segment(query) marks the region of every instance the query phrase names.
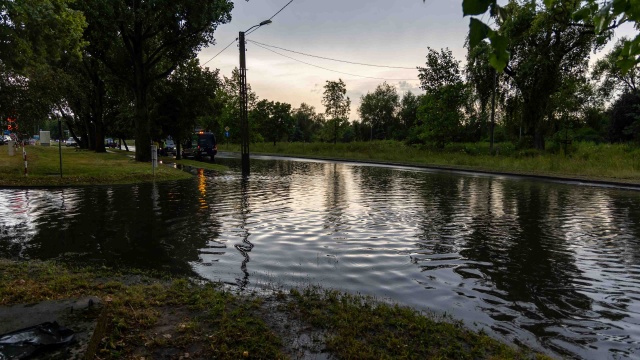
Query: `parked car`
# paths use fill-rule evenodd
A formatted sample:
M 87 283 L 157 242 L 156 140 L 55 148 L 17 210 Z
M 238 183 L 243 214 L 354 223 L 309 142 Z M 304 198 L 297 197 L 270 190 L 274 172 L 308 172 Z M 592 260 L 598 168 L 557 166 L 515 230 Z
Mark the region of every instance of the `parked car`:
M 196 152 L 198 144 L 198 136 L 197 134 L 193 134 L 191 138 L 186 140 L 182 143 L 182 147 L 181 152 L 183 158 L 191 158 L 195 157 Z
M 176 145 L 172 139 L 166 139 L 164 142 L 163 155 L 166 156 L 170 156 L 168 155 L 175 156 L 177 153 Z
M 77 147 L 78 145 L 74 138 L 72 137 L 71 137 L 66 140 L 66 144 L 64 144 L 68 147 Z
M 105 147 L 112 148 L 116 148 L 118 146 L 117 142 L 113 141 L 115 140 L 111 138 L 107 138 L 105 141 Z
M 5 140 L 4 136 L 0 136 L 0 145 L 4 145 L 6 141 Z

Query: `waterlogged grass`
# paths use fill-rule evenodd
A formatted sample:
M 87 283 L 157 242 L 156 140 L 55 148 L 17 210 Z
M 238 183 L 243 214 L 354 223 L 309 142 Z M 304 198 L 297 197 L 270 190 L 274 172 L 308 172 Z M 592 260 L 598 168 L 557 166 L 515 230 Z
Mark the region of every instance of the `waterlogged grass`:
M 441 150 L 426 147 L 407 145 L 401 142 L 391 141 L 375 141 L 332 144 L 328 143 L 279 143 L 275 146 L 271 143 L 263 143 L 251 144 L 251 152 L 261 153 L 361 161 L 386 162 L 467 170 L 475 170 L 530 175 L 537 175 L 594 180 L 601 180 L 636 184 L 640 183 L 640 147 L 622 144 L 573 143 L 567 156 L 561 149 L 554 153 L 531 150 L 517 150 L 512 143 L 500 143 L 495 145 L 495 155 L 491 155 L 488 143 L 452 144 Z M 229 151 L 239 151 L 237 146 L 226 145 L 219 148 Z
M 221 165 L 208 161 L 200 161 L 189 159 L 185 159 L 177 160 L 172 157 L 162 157 L 161 160 L 165 163 L 169 164 L 173 163 L 175 164 L 210 170 L 224 171 L 228 170 L 228 167 Z
M 101 297 L 107 308 L 106 331 L 101 341 L 96 355 L 102 359 L 117 359 L 164 358 L 166 354 L 177 353 L 184 357 L 206 359 L 212 358 L 235 359 L 246 357 L 273 359 L 283 358 L 281 341 L 260 318 L 253 315 L 258 302 L 251 299 L 237 297 L 213 284 L 198 286 L 184 279 L 153 279 L 140 274 L 135 284 L 125 285 L 132 280 L 128 274 L 112 273 L 106 269 L 70 268 L 52 263 L 31 262 L 19 263 L 0 260 L 0 305 L 8 305 L 91 295 Z
M 410 308 L 380 303 L 368 298 L 313 288 L 308 288 L 301 292 L 297 290 L 290 291 L 293 299 L 288 308 L 307 322 L 326 331 L 326 347 L 339 358 L 356 359 L 526 359 L 534 357 L 541 359 L 545 356 L 510 347 L 495 340 L 486 335 L 465 329 L 461 323 L 448 319 L 422 314 Z
M 22 156 L 22 150 L 18 148 L 15 156 L 8 156 L 8 149 L 5 145 L 0 147 L 0 186 L 58 186 L 104 184 L 124 184 L 155 181 L 189 179 L 192 175 L 177 169 L 165 166 L 161 166 L 155 169 L 155 175 L 150 163 L 142 163 L 134 161 L 132 152 L 121 152 L 97 153 L 90 151 L 77 151 L 72 148 L 62 147 L 62 168 L 63 176 L 60 178 L 60 161 L 58 147 L 26 146 L 28 165 L 28 176 L 24 176 L 24 162 Z
M 197 285 L 190 280 L 134 271 L 123 272 L 105 268 L 75 268 L 51 262 L 16 262 L 0 259 L 0 306 L 93 295 L 101 298 L 106 306 L 106 319 L 105 332 L 98 347 L 97 357 L 104 359 L 172 358 L 223 359 L 251 358 L 270 359 L 288 358 L 293 344 L 284 342 L 274 329 L 282 326 L 281 322 L 304 323 L 303 328 L 325 333 L 323 351 L 339 359 L 392 359 L 399 358 L 434 359 L 514 359 L 547 357 L 500 343 L 486 335 L 467 330 L 459 322 L 423 314 L 408 308 L 378 303 L 368 298 L 311 288 L 302 291 L 292 290 L 289 295 L 280 291 L 275 297 L 286 317 L 277 319 L 279 324 L 269 323 L 271 307 L 265 305 L 264 298 L 252 295 L 237 296 L 215 284 Z

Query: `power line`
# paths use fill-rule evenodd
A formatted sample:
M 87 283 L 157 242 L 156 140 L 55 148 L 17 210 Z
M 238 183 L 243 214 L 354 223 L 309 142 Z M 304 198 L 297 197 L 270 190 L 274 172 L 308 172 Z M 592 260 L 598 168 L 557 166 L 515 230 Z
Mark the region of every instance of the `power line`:
M 339 71 L 330 69 L 309 63 L 299 60 L 283 54 L 277 52 L 273 50 L 258 44 L 254 42 L 256 46 L 260 47 L 264 49 L 272 52 L 279 55 L 301 63 L 328 71 L 357 77 L 373 79 L 379 80 L 394 81 L 416 81 L 416 78 L 410 79 L 392 79 L 373 77 L 354 74 Z
M 271 17 L 268 19 L 271 20 L 281 12 L 290 4 L 294 1 L 292 0 L 290 0 L 287 4 L 282 7 L 282 8 Z M 261 26 L 258 27 L 252 30 L 245 34 L 245 36 L 247 36 L 253 32 L 254 32 L 260 28 Z
M 294 1 L 292 0 L 284 6 L 270 18 L 268 19 L 271 20 L 283 10 L 290 4 Z
M 385 68 L 402 69 L 406 69 L 415 70 L 417 67 L 409 67 L 393 66 L 379 65 L 363 63 L 354 62 L 350 61 L 331 58 L 314 55 L 308 54 L 271 45 L 266 44 L 251 40 L 246 40 L 255 44 L 273 48 L 302 55 L 321 59 L 328 60 L 345 63 L 365 66 Z
M 215 58 L 223 52 L 238 40 L 236 37 L 229 45 L 228 45 L 214 56 L 201 65 L 202 66 L 206 65 L 209 62 Z

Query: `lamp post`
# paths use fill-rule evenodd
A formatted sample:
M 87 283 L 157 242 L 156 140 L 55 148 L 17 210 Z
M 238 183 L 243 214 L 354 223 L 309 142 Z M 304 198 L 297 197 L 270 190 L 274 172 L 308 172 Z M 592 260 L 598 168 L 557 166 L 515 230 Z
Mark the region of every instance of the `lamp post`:
M 240 113 L 241 149 L 241 164 L 243 176 L 248 176 L 250 172 L 249 167 L 249 137 L 248 114 L 248 102 L 246 76 L 245 42 L 245 34 L 254 28 L 269 24 L 273 21 L 270 20 L 266 20 L 256 25 L 255 25 L 243 32 L 239 32 L 238 41 L 239 39 L 240 63 Z

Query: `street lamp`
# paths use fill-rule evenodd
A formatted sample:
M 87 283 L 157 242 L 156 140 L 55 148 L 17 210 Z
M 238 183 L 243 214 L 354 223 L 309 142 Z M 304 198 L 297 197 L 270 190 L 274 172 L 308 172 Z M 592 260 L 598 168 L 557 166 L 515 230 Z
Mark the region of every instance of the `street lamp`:
M 251 27 L 243 32 L 239 32 L 240 56 L 240 98 L 241 122 L 240 126 L 241 134 L 241 164 L 243 176 L 249 176 L 249 137 L 248 114 L 248 99 L 247 94 L 246 71 L 245 48 L 245 33 L 255 28 L 272 23 L 273 22 L 269 19 Z

